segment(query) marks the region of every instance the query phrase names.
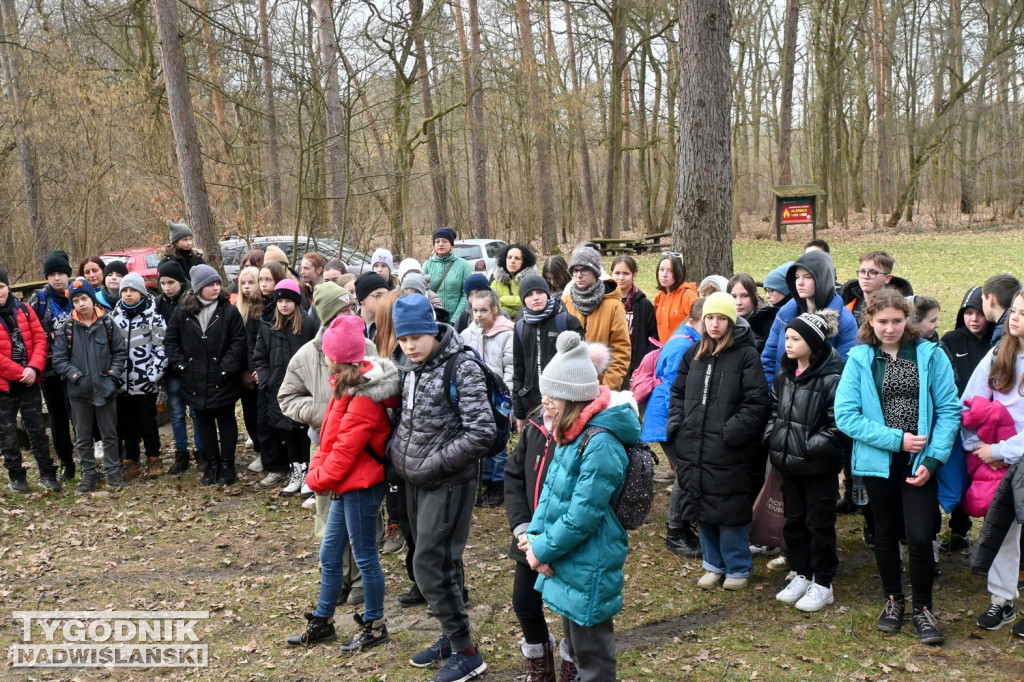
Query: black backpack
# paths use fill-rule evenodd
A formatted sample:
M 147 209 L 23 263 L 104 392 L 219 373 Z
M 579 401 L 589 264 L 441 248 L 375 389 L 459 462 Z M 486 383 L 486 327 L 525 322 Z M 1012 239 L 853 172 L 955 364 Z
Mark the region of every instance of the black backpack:
M 461 419 L 455 375 L 455 367 L 464 360 L 475 362 L 482 369 L 486 382 L 488 398 L 496 428 L 496 436 L 493 444 L 486 456 L 494 456 L 506 449 L 511 433 L 511 399 L 509 390 L 503 379 L 495 374 L 483 361 L 472 347 L 464 346 L 462 351 L 453 354 L 446 363 L 442 380 L 444 385 L 449 386 L 448 399 L 457 416 Z
M 641 442 L 625 447 L 628 460 L 622 489 L 618 497 L 611 502 L 611 507 L 625 530 L 635 530 L 645 522 L 651 508 L 654 497 L 654 466 L 659 460 L 648 444 Z M 581 435 L 578 452 L 582 455 L 592 436 L 601 433 L 613 433 L 607 429 L 599 426 L 587 426 Z

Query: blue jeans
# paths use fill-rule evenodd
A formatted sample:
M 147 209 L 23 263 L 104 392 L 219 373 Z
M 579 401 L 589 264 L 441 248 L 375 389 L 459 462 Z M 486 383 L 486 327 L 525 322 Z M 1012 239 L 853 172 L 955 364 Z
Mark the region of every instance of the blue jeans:
M 167 376 L 165 383 L 165 387 L 171 412 L 171 421 L 173 437 L 176 450 L 188 450 L 188 435 L 186 423 L 186 408 L 193 421 L 193 430 L 195 450 L 202 450 L 198 428 L 195 419 L 195 411 L 191 408 L 187 408 L 183 395 L 181 378 Z
M 508 458 L 507 449 L 496 455 L 483 458 L 482 471 L 482 480 L 500 482 L 504 480 L 506 463 Z
M 703 556 L 703 566 L 706 571 L 723 574 L 728 578 L 749 578 L 753 573 L 753 563 L 748 541 L 749 525 L 731 526 L 698 523 L 699 538 Z
M 353 556 L 361 574 L 365 601 L 363 617 L 364 622 L 374 621 L 383 617 L 385 581 L 379 558 L 377 544 L 377 519 L 388 484 L 381 483 L 371 488 L 346 492 L 331 504 L 319 555 L 322 571 L 319 601 L 313 615 L 320 617 L 332 617 L 335 611 L 337 599 L 342 590 L 343 582 L 343 557 L 347 545 L 351 542 Z

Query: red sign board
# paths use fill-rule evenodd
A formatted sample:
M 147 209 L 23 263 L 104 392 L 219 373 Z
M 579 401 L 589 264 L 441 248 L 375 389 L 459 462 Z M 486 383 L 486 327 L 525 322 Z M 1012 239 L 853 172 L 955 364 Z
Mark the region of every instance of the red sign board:
M 781 212 L 781 221 L 782 225 L 789 224 L 813 223 L 812 212 L 812 207 L 810 203 L 789 203 L 783 204 Z

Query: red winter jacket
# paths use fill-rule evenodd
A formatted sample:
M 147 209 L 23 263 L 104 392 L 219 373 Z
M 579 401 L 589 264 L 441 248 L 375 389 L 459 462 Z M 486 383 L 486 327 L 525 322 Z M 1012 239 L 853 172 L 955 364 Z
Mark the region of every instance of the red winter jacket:
M 27 366 L 36 370 L 36 383 L 42 380 L 48 353 L 48 345 L 45 333 L 34 311 L 26 304 L 17 304 L 15 314 L 26 348 L 28 360 Z M 12 345 L 10 333 L 5 324 L 0 323 L 0 392 L 9 392 L 11 383 L 20 382 L 25 367 L 12 361 Z
M 386 456 L 385 445 L 391 433 L 391 423 L 386 407 L 398 407 L 401 389 L 399 372 L 390 360 L 382 358 L 366 359 L 362 373 L 370 382 L 348 390 L 340 397 L 333 397 L 328 406 L 322 430 L 320 447 L 312 459 L 306 479 L 307 485 L 317 494 L 340 493 L 369 488 L 385 481 L 383 461 Z M 334 385 L 335 377 L 329 382 Z

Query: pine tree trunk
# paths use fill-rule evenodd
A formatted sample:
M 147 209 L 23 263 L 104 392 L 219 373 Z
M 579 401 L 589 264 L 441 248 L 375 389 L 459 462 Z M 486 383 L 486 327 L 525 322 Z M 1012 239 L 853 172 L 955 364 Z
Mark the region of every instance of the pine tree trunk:
M 188 222 L 195 233 L 199 244 L 204 250 L 204 257 L 207 263 L 220 270 L 221 264 L 218 232 L 215 228 L 204 175 L 202 155 L 193 112 L 187 72 L 180 35 L 176 0 L 152 0 L 160 45 L 166 91 L 176 152 Z
M 278 140 L 275 95 L 273 80 L 273 68 L 269 36 L 269 20 L 267 8 L 267 0 L 259 0 L 260 44 L 261 42 L 262 72 L 266 103 L 266 125 L 270 203 L 269 209 L 271 228 L 276 231 L 283 229 L 283 209 Z
M 711 273 L 730 275 L 733 271 L 731 218 L 732 214 L 732 179 L 730 159 L 730 113 L 731 95 L 729 62 L 730 12 L 728 0 L 705 0 L 681 3 L 679 28 L 680 76 L 678 157 L 675 210 L 673 225 L 673 248 L 684 253 L 687 279 L 697 281 Z

